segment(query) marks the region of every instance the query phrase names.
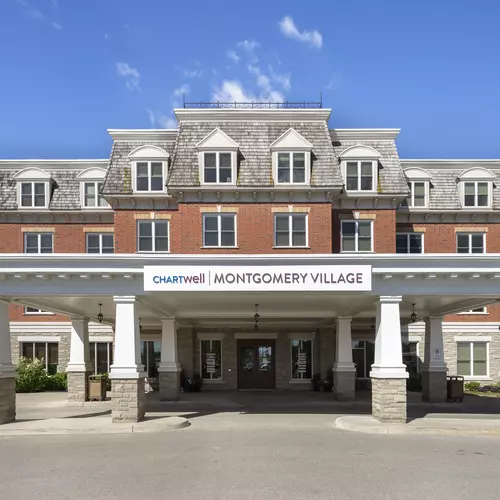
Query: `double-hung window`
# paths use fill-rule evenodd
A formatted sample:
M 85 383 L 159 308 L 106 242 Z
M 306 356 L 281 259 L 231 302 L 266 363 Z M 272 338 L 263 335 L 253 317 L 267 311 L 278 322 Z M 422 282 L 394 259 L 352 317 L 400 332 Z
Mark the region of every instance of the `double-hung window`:
M 306 183 L 306 152 L 277 152 L 277 184 L 285 184 L 289 183 L 294 184 L 302 184 Z
M 139 252 L 169 252 L 169 220 L 154 221 L 138 220 L 137 237 L 137 247 Z
M 158 161 L 138 161 L 136 164 L 136 191 L 141 192 L 159 192 L 164 191 L 164 184 L 165 184 L 163 172 L 164 166 L 164 162 Z
M 427 207 L 427 188 L 428 182 L 414 181 L 408 182 L 408 186 L 410 190 L 410 194 L 407 199 L 407 203 L 408 207 L 418 208 Z
M 113 233 L 86 233 L 86 253 L 95 253 L 99 254 L 108 253 L 114 253 L 114 237 Z
M 396 253 L 423 253 L 423 233 L 396 233 Z
M 203 247 L 236 247 L 236 214 L 228 214 L 203 214 Z
M 103 181 L 92 181 L 83 183 L 84 195 L 83 197 L 84 201 L 84 207 L 88 208 L 93 207 L 107 207 L 109 206 L 107 202 L 100 193 L 103 185 Z
M 486 233 L 457 233 L 457 253 L 485 253 L 485 243 Z
M 90 359 L 92 366 L 92 372 L 95 374 L 100 374 L 109 373 L 111 364 L 113 363 L 113 346 L 112 342 L 89 342 Z
M 21 356 L 32 360 L 36 359 L 43 360 L 47 374 L 53 374 L 57 372 L 58 358 L 58 342 L 25 342 L 21 340 L 20 346 Z
M 37 233 L 25 232 L 24 235 L 24 253 L 53 253 L 53 233 Z
M 457 374 L 462 376 L 471 377 L 488 377 L 488 343 L 484 341 L 477 341 L 467 342 L 457 341 Z
M 53 315 L 54 313 L 42 310 L 42 309 L 37 308 L 29 306 L 25 306 L 24 309 L 24 314 L 27 315 Z
M 374 161 L 346 161 L 346 191 L 374 191 Z
M 203 152 L 203 179 L 204 183 L 234 183 L 233 177 L 232 160 L 233 154 L 230 152 Z
M 307 247 L 308 243 L 307 230 L 307 214 L 301 214 L 292 213 L 288 214 L 275 214 L 275 247 Z
M 464 196 L 464 207 L 486 207 L 490 206 L 489 195 L 489 182 L 484 182 L 474 181 L 472 182 L 464 182 L 463 188 Z
M 291 380 L 309 380 L 312 378 L 313 368 L 313 341 L 310 339 L 291 339 Z
M 341 221 L 341 250 L 344 252 L 368 252 L 373 251 L 372 221 L 369 220 L 365 221 L 349 221 Z
M 200 351 L 201 355 L 202 379 L 207 380 L 222 380 L 222 340 L 206 340 L 204 339 L 200 341 L 201 345 Z
M 46 190 L 47 182 L 22 182 L 20 187 L 21 191 L 21 207 L 35 207 L 44 208 L 47 206 L 46 199 Z

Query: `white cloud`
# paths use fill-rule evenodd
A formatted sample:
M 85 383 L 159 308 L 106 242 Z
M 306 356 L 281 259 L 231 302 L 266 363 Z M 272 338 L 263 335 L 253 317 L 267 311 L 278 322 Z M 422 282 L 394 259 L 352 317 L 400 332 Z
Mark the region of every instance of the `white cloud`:
M 275 71 L 273 67 L 270 64 L 269 69 L 270 76 L 272 81 L 281 85 L 284 91 L 289 91 L 291 88 L 291 77 L 290 73 L 286 74 L 279 73 Z
M 279 23 L 280 28 L 283 35 L 289 38 L 297 40 L 311 45 L 318 48 L 321 48 L 323 43 L 323 38 L 320 32 L 316 30 L 310 31 L 305 30 L 301 32 L 298 30 L 293 20 L 290 16 L 285 16 Z
M 221 86 L 215 88 L 213 93 L 212 98 L 215 101 L 227 102 L 231 101 L 242 102 L 249 102 L 253 100 L 258 100 L 255 96 L 245 90 L 240 82 L 235 80 L 224 80 Z
M 24 12 L 26 16 L 36 21 L 49 22 L 54 29 L 59 30 L 63 29 L 59 23 L 51 21 L 51 19 L 41 11 L 34 7 L 32 4 L 25 0 L 16 0 L 17 3 L 23 7 Z M 56 5 L 53 6 L 56 7 Z
M 160 113 L 156 113 L 152 111 L 149 107 L 146 111 L 147 111 L 151 126 L 151 128 L 177 128 L 178 124 L 176 119 L 170 116 Z
M 240 58 L 235 51 L 228 51 L 227 54 L 228 57 L 236 63 L 238 62 Z
M 242 49 L 251 60 L 254 63 L 258 61 L 258 57 L 256 56 L 255 52 L 260 46 L 260 44 L 254 40 L 243 40 L 245 41 L 238 42 L 237 45 L 240 49 Z
M 63 28 L 59 23 L 55 22 L 53 22 L 52 25 L 53 28 L 58 30 L 62 30 Z
M 185 69 L 183 73 L 185 77 L 190 78 L 199 78 L 202 76 L 203 72 L 201 69 L 196 69 L 196 68 L 191 70 L 189 69 Z
M 116 64 L 116 70 L 118 75 L 125 78 L 126 82 L 126 88 L 133 91 L 134 90 L 140 91 L 140 75 L 139 71 L 135 68 L 131 67 L 128 63 L 120 62 Z

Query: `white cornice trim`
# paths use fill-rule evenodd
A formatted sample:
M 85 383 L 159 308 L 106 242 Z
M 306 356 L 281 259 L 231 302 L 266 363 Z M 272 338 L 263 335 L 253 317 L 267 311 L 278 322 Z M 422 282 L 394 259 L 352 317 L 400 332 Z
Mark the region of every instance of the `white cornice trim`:
M 367 128 L 365 129 L 359 128 L 361 129 L 333 129 L 329 130 L 332 140 L 395 140 L 401 129 L 371 129 Z
M 481 167 L 490 168 L 495 167 L 500 168 L 500 159 L 400 159 L 400 162 L 403 168 L 411 166 L 420 166 L 426 168 L 462 168 L 462 169 L 468 166 L 472 168 L 475 167 Z
M 38 335 L 34 336 L 18 336 L 17 339 L 18 342 L 24 342 L 28 343 L 35 342 L 33 343 L 42 342 L 60 342 L 60 336 L 42 335 Z M 48 329 L 47 331 L 43 333 L 50 333 Z
M 47 169 L 47 168 L 54 169 L 70 169 L 72 170 L 85 168 L 85 170 L 94 166 L 98 168 L 107 168 L 110 159 L 0 159 L 0 169 L 17 168 L 27 167 Z
M 230 108 L 201 109 L 197 108 L 184 109 L 183 108 L 178 108 L 173 110 L 179 122 L 184 121 L 249 121 L 317 121 L 328 121 L 332 110 L 327 108 L 317 109 L 252 109 Z
M 114 141 L 152 141 L 171 140 L 175 140 L 178 133 L 178 129 L 108 129 L 107 131 Z

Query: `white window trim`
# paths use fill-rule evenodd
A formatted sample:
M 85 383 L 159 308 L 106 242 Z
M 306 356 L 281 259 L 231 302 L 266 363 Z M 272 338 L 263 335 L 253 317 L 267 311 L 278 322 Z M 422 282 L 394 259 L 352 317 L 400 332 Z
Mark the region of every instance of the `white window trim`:
M 458 239 L 459 235 L 468 235 L 469 242 L 468 243 L 468 250 L 467 254 L 473 254 L 471 250 L 472 250 L 472 236 L 475 235 L 482 234 L 483 238 L 483 254 L 486 253 L 486 233 L 470 232 L 457 232 L 456 235 L 456 249 L 455 253 L 459 253 L 458 250 Z M 476 253 L 476 255 L 480 255 L 480 253 Z
M 396 232 L 396 236 L 401 235 L 406 235 L 407 239 L 407 243 L 408 251 L 406 254 L 410 254 L 409 250 L 410 248 L 410 236 L 413 235 L 420 235 L 421 239 L 421 243 L 422 251 L 419 253 L 421 254 L 415 253 L 412 255 L 418 255 L 426 253 L 425 252 L 424 243 L 425 235 L 424 233 L 416 232 Z
M 90 253 L 88 251 L 88 240 L 89 236 L 99 236 L 99 252 L 93 254 L 98 255 L 103 254 L 103 237 L 104 235 L 113 237 L 113 254 L 115 249 L 114 232 L 98 233 L 93 232 L 89 232 L 85 234 L 85 245 L 86 253 Z
M 309 236 L 308 223 L 309 217 L 307 213 L 292 213 L 280 212 L 274 214 L 274 248 L 282 249 L 283 248 L 309 248 Z M 289 238 L 289 246 L 278 246 L 277 243 L 276 221 L 278 216 L 284 216 L 288 214 L 289 220 L 289 228 L 288 232 Z M 299 217 L 305 217 L 305 246 L 292 245 L 293 240 L 292 219 L 294 216 Z
M 212 212 L 208 213 L 202 213 L 202 236 L 203 248 L 237 248 L 237 214 L 224 212 L 225 213 L 215 213 Z M 217 231 L 218 235 L 218 245 L 214 246 L 209 246 L 205 244 L 205 220 L 206 216 L 213 217 L 217 217 L 217 221 L 218 227 Z M 234 236 L 235 244 L 229 246 L 221 245 L 222 235 L 222 224 L 221 220 L 223 216 L 232 216 L 234 220 Z
M 113 342 L 105 341 L 100 341 L 92 338 L 90 339 L 89 340 L 89 344 L 94 343 L 94 350 L 92 354 L 90 354 L 94 356 L 94 373 L 96 376 L 99 372 L 97 370 L 97 344 L 100 343 L 106 343 L 107 345 L 107 373 L 109 373 L 111 368 L 110 361 L 111 357 L 110 355 L 110 351 L 113 347 Z M 90 349 L 90 344 L 89 346 L 89 351 Z
M 213 186 L 216 185 L 225 185 L 232 186 L 236 185 L 236 180 L 237 170 L 236 166 L 237 162 L 237 151 L 233 150 L 213 150 L 208 149 L 204 150 L 199 150 L 199 158 L 200 172 L 199 176 L 201 185 Z M 220 172 L 219 169 L 220 163 L 219 159 L 221 153 L 224 154 L 230 153 L 231 157 L 231 182 L 220 182 L 219 179 Z M 206 182 L 204 174 L 205 168 L 205 153 L 214 154 L 216 155 L 216 182 Z
M 362 159 L 350 158 L 348 159 L 343 159 L 341 162 L 341 170 L 344 181 L 344 192 L 347 194 L 368 194 L 377 192 L 378 184 L 378 160 L 371 159 Z M 372 163 L 372 190 L 360 190 L 362 189 L 351 190 L 347 189 L 347 162 L 352 163 L 358 163 L 358 188 L 362 187 L 361 186 L 361 163 Z
M 157 221 L 149 220 L 137 220 L 136 229 L 136 249 L 137 253 L 170 253 L 170 247 L 171 243 L 170 234 L 170 221 L 167 219 L 162 219 Z M 143 250 L 139 250 L 139 239 L 140 241 L 139 228 L 140 224 L 145 223 L 152 223 L 152 247 L 154 248 L 150 251 Z M 156 251 L 155 247 L 155 243 L 156 223 L 159 222 L 163 222 L 167 223 L 167 230 L 168 248 L 166 252 L 162 251 Z
M 35 344 L 39 343 L 40 344 L 45 344 L 45 356 L 44 358 L 45 370 L 48 371 L 48 343 L 55 343 L 59 344 L 59 341 L 60 340 L 38 340 L 43 338 L 41 337 L 35 341 L 28 340 L 21 338 L 19 342 L 24 344 L 28 344 L 33 343 L 33 359 L 35 359 Z M 59 360 L 59 346 L 58 344 L 58 354 L 57 367 L 60 363 Z M 20 356 L 23 357 L 23 349 L 24 348 L 20 347 Z M 56 336 L 55 338 L 59 339 Z
M 428 209 L 429 205 L 430 191 L 430 182 L 426 180 L 420 179 L 421 180 L 416 179 L 414 180 L 409 180 L 407 181 L 410 186 L 410 196 L 411 197 L 407 198 L 408 203 L 408 207 L 415 210 Z M 424 183 L 424 206 L 415 206 L 414 201 L 414 195 L 415 191 L 414 186 L 417 183 Z
M 474 312 L 471 308 L 471 310 L 463 311 L 457 314 L 466 315 L 487 315 L 489 314 L 486 306 L 483 306 L 483 311 L 478 312 Z M 479 308 L 475 308 L 473 309 L 477 309 Z
M 299 383 L 310 383 L 314 374 L 314 351 L 315 349 L 314 340 L 311 335 L 307 335 L 302 338 L 297 337 L 289 338 L 290 374 L 290 378 L 289 382 L 293 384 Z M 311 341 L 311 378 L 302 378 L 294 379 L 292 378 L 293 370 L 293 345 L 292 345 L 294 341 Z
M 457 373 L 458 371 L 458 343 L 462 343 L 469 344 L 470 354 L 470 370 L 473 370 L 473 349 L 472 345 L 475 343 L 486 343 L 486 368 L 487 368 L 485 376 L 475 375 L 467 375 L 463 376 L 464 380 L 471 381 L 478 381 L 489 380 L 491 379 L 490 372 L 490 349 L 491 337 L 483 336 L 482 337 L 466 336 L 461 337 L 459 336 L 455 336 L 455 341 L 457 345 L 456 359 L 457 367 Z
M 223 341 L 224 343 L 223 337 L 219 336 L 217 337 L 209 337 L 199 338 L 200 365 L 200 372 L 203 382 L 212 383 L 217 383 L 224 382 L 224 371 L 223 348 Z M 212 378 L 213 373 L 210 378 L 203 378 L 203 357 L 202 342 L 211 342 L 214 341 L 220 341 L 221 350 L 221 354 L 220 358 L 221 362 L 221 376 L 218 378 Z
M 41 236 L 44 235 L 50 235 L 52 240 L 52 252 L 49 253 L 54 253 L 54 234 L 51 232 L 45 232 L 41 231 L 41 232 L 34 233 L 30 232 L 26 232 L 24 233 L 23 242 L 24 244 L 23 253 L 27 254 L 26 247 L 27 249 L 27 239 L 28 235 L 37 235 L 37 242 L 38 252 L 35 253 L 38 254 L 42 254 L 41 249 Z M 31 252 L 31 254 L 36 254 L 33 252 Z
M 133 176 L 132 180 L 132 184 L 133 192 L 139 194 L 164 194 L 166 191 L 166 186 L 165 186 L 168 173 L 168 163 L 165 159 L 159 158 L 134 158 L 132 172 Z M 151 190 L 151 163 L 162 163 L 162 190 Z M 148 167 L 148 190 L 137 190 L 137 163 L 147 163 Z
M 31 312 L 27 311 L 27 308 L 33 306 L 24 306 L 23 311 L 23 315 L 26 315 L 30 316 L 30 315 L 34 316 L 45 315 L 55 315 L 55 313 L 47 311 L 43 311 L 39 310 L 39 312 Z
M 33 210 L 48 209 L 49 203 L 49 189 L 50 181 L 43 179 L 30 180 L 24 179 L 18 179 L 18 191 L 17 189 L 18 196 L 18 209 L 23 210 Z M 44 206 L 34 206 L 34 184 L 44 184 L 44 199 L 45 203 Z M 32 206 L 22 206 L 22 184 L 32 184 Z
M 462 208 L 466 210 L 471 209 L 475 209 L 484 210 L 492 208 L 493 184 L 492 180 L 484 179 L 469 179 L 463 178 L 460 183 L 461 199 Z M 477 206 L 478 196 L 478 183 L 483 183 L 487 184 L 488 190 L 488 204 L 485 206 Z M 474 188 L 475 192 L 474 197 L 475 201 L 475 205 L 471 206 L 465 206 L 465 184 L 468 183 L 474 184 Z
M 364 219 L 362 220 L 350 219 L 341 220 L 341 232 L 340 237 L 341 253 L 373 253 L 374 245 L 374 229 L 373 220 L 368 220 Z M 355 244 L 355 251 L 347 250 L 343 250 L 342 247 L 343 234 L 343 230 L 342 230 L 344 222 L 349 223 L 353 222 L 356 223 Z M 358 240 L 359 231 L 358 226 L 359 222 L 370 222 L 371 240 L 371 249 L 368 251 L 362 251 L 358 250 L 359 245 Z
M 273 174 L 274 182 L 276 186 L 287 186 L 287 187 L 296 185 L 299 186 L 310 185 L 311 159 L 311 154 L 310 150 L 298 149 L 290 149 L 292 150 L 283 151 L 277 150 L 272 152 Z M 305 182 L 295 182 L 291 180 L 290 182 L 279 182 L 278 177 L 278 154 L 289 154 L 290 179 L 294 178 L 293 177 L 293 156 L 297 153 L 304 154 L 305 176 Z
M 112 206 L 105 200 L 103 196 L 99 193 L 98 184 L 104 184 L 104 179 L 85 179 L 81 181 L 80 191 L 81 199 L 81 205 L 82 209 L 87 210 L 108 210 Z M 93 205 L 86 205 L 85 200 L 85 184 L 94 184 L 96 193 L 96 205 L 92 206 Z M 99 203 L 101 199 L 107 204 L 102 206 Z

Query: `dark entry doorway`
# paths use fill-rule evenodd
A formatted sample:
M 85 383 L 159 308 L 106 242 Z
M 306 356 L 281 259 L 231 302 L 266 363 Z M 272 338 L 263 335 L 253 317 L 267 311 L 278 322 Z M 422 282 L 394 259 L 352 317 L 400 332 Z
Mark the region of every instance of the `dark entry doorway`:
M 275 341 L 271 340 L 247 339 L 243 340 L 239 339 L 238 344 L 238 389 L 275 389 Z

